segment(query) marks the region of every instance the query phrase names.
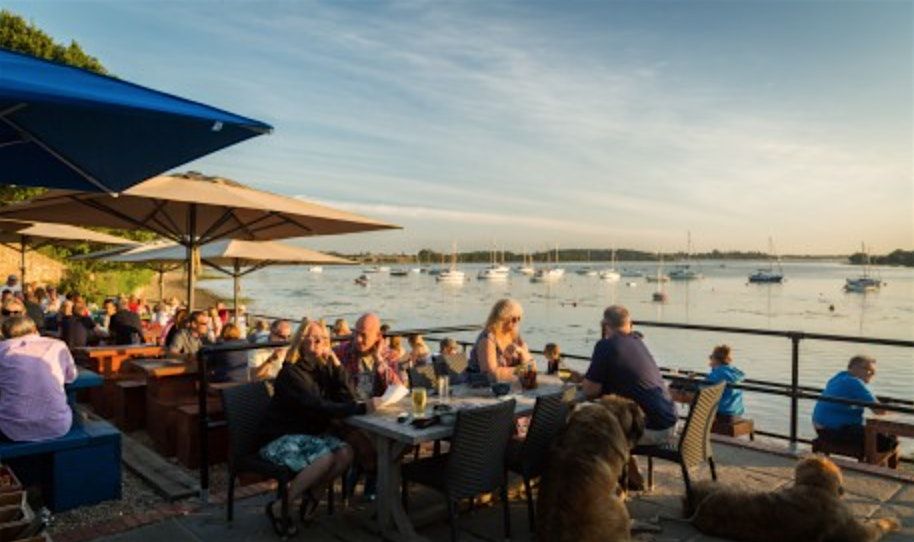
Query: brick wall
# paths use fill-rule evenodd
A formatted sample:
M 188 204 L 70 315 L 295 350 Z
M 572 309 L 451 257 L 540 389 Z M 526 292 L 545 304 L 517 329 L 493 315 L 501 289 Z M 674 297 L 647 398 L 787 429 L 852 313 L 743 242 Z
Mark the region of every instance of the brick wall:
M 26 280 L 30 282 L 36 281 L 42 285 L 59 283 L 63 276 L 65 267 L 61 262 L 30 250 L 26 257 L 27 272 Z M 18 251 L 0 244 L 0 283 L 10 274 L 20 275 L 20 255 Z

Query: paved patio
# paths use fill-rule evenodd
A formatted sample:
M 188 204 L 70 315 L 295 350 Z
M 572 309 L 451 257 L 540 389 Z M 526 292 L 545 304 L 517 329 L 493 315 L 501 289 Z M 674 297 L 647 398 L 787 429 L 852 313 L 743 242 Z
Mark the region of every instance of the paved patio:
M 224 506 L 211 505 L 196 512 L 116 535 L 98 539 L 105 542 L 138 541 L 166 541 L 171 542 L 212 541 L 227 542 L 277 539 L 264 517 L 263 508 L 268 496 L 261 495 L 236 502 L 236 518 L 232 526 L 224 521 Z M 914 541 L 914 482 L 845 469 L 847 493 L 845 499 L 861 518 L 894 516 L 904 523 L 904 530 L 884 539 L 890 542 Z M 682 487 L 678 466 L 659 461 L 655 465 L 655 487 L 652 492 L 634 495 L 628 504 L 633 517 L 645 522 L 659 524 L 660 532 L 638 534 L 636 540 L 662 542 L 692 542 L 721 540 L 700 534 L 688 524 L 664 518 L 679 516 Z M 785 485 L 792 479 L 794 461 L 791 457 L 716 442 L 715 449 L 720 477 L 724 482 L 748 488 L 771 490 Z M 360 542 L 377 540 L 378 536 L 371 531 L 370 512 L 366 507 L 356 507 L 331 517 L 323 515 L 312 525 L 291 540 Z M 411 514 L 420 534 L 430 540 L 448 540 L 449 532 L 444 517 L 444 509 L 436 495 L 416 489 L 411 499 Z M 501 506 L 481 506 L 460 516 L 461 540 L 472 542 L 501 540 Z M 532 540 L 527 527 L 526 507 L 522 500 L 515 498 L 512 502 L 512 540 Z M 707 470 L 695 473 L 697 479 L 708 476 Z

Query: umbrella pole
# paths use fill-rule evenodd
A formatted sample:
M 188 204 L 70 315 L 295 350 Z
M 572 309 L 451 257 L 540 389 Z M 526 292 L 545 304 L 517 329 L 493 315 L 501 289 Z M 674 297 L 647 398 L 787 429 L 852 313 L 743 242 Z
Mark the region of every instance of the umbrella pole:
M 188 224 L 188 232 L 187 257 L 188 263 L 187 267 L 188 271 L 187 284 L 187 296 L 188 310 L 193 312 L 194 301 L 195 279 L 195 271 L 194 250 L 196 247 L 196 218 L 197 208 L 196 204 L 192 204 L 189 209 Z
M 240 314 L 239 300 L 240 288 L 240 263 L 238 258 L 234 259 L 233 280 L 234 306 L 234 322 L 237 327 L 239 325 Z
M 160 266 L 159 270 L 159 300 L 164 303 L 165 297 L 165 268 Z
M 26 290 L 25 286 L 26 274 L 26 259 L 27 243 L 26 236 L 22 235 L 20 237 L 20 284 L 21 290 L 24 296 Z

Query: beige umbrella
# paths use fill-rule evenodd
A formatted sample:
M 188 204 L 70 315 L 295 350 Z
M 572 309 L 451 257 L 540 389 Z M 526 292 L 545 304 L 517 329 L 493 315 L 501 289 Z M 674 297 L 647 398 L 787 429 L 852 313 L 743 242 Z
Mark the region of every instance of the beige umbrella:
M 85 242 L 95 244 L 122 245 L 135 245 L 134 241 L 83 228 L 63 224 L 6 220 L 0 220 L 0 243 L 6 245 L 20 253 L 20 280 L 23 287 L 26 282 L 26 255 L 29 249 L 34 250 L 47 245 L 73 244 Z
M 240 314 L 238 299 L 240 291 L 240 278 L 255 271 L 271 265 L 300 264 L 346 265 L 357 263 L 350 260 L 296 246 L 270 241 L 250 241 L 223 239 L 199 247 L 198 252 L 201 262 L 233 278 L 234 306 L 236 323 Z M 168 263 L 183 262 L 186 256 L 184 247 L 174 244 L 167 246 L 160 246 L 145 250 L 134 249 L 121 254 L 107 257 L 105 261 L 134 263 L 149 262 Z
M 80 261 L 90 260 L 112 262 L 114 257 L 130 254 L 134 254 L 165 247 L 172 247 L 176 246 L 174 243 L 166 241 L 157 241 L 144 244 L 125 245 L 101 250 L 85 254 L 77 255 L 70 258 L 71 260 Z M 147 262 L 143 262 L 143 266 L 149 268 L 158 274 L 159 296 L 159 300 L 164 301 L 165 291 L 165 274 L 184 266 L 184 261 L 182 257 L 181 262 L 159 262 L 155 261 Z
M 229 180 L 190 173 L 184 175 L 155 177 L 126 190 L 116 197 L 105 194 L 55 190 L 49 191 L 33 200 L 0 209 L 0 217 L 127 229 L 139 228 L 152 231 L 183 246 L 188 267 L 188 305 L 193 307 L 194 265 L 193 253 L 198 247 L 219 239 L 269 240 L 285 238 L 349 233 L 394 228 L 398 226 L 317 204 L 253 189 Z

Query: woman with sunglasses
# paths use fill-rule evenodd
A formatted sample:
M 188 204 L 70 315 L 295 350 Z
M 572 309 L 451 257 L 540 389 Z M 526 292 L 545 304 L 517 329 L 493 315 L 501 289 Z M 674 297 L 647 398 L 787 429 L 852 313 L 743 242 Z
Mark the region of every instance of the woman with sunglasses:
M 502 299 L 495 303 L 491 310 L 483 330 L 478 337 L 471 351 L 467 372 L 484 373 L 490 375 L 499 381 L 509 381 L 515 378 L 515 367 L 533 362 L 533 358 L 519 332 L 519 325 L 523 315 L 523 309 L 517 301 L 510 299 Z

